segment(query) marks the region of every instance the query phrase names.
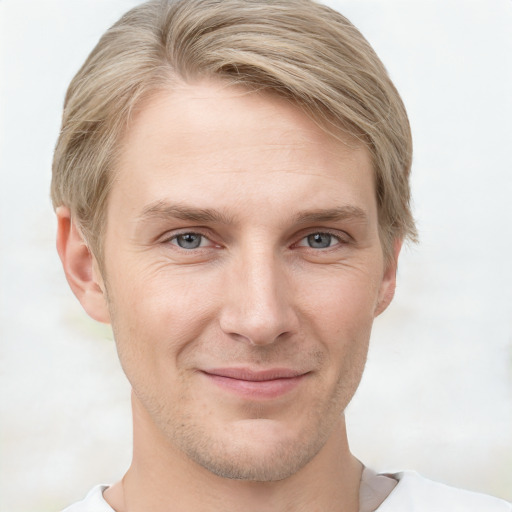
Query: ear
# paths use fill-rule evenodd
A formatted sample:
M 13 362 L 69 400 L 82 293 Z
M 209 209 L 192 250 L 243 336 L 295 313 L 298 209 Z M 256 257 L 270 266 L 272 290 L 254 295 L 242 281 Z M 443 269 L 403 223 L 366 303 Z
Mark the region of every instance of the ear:
M 396 287 L 396 276 L 398 259 L 402 245 L 402 239 L 395 239 L 393 246 L 393 251 L 392 256 L 385 269 L 380 288 L 377 302 L 374 314 L 375 317 L 381 314 L 389 305 L 393 299 Z
M 88 315 L 99 322 L 110 323 L 110 319 L 104 284 L 96 259 L 90 250 L 81 233 L 71 216 L 70 209 L 61 205 L 56 211 L 58 221 L 57 234 L 57 250 L 60 257 L 67 280 L 73 292 Z

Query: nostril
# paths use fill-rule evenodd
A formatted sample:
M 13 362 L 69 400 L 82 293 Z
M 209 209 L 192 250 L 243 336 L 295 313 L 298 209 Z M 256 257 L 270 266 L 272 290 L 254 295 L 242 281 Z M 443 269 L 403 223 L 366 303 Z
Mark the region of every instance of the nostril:
M 290 335 L 294 329 L 293 313 L 289 312 L 286 314 L 261 315 L 253 314 L 244 314 L 243 310 L 230 309 L 231 311 L 224 311 L 220 319 L 220 326 L 223 332 L 230 336 L 233 340 L 240 341 L 256 345 L 265 345 L 274 343 L 278 341 L 282 341 Z

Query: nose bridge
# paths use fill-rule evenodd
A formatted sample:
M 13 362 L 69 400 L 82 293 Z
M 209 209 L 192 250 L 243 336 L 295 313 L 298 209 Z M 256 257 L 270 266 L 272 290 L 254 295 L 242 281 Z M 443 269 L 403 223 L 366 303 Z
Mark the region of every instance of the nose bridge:
M 225 283 L 226 287 L 224 307 L 221 317 L 221 326 L 224 332 L 231 335 L 244 338 L 252 344 L 261 345 L 272 343 L 280 337 L 293 331 L 295 323 L 295 315 L 290 299 L 287 277 L 283 262 L 272 248 L 261 244 L 252 244 L 243 248 L 236 257 L 231 268 L 230 274 Z

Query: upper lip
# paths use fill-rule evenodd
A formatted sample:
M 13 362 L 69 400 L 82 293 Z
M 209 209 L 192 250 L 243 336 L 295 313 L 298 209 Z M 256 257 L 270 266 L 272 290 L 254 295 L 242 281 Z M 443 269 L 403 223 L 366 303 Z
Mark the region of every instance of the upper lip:
M 262 370 L 255 370 L 247 368 L 216 368 L 212 369 L 203 370 L 204 373 L 211 375 L 241 380 L 257 382 L 262 381 L 291 378 L 297 377 L 303 375 L 307 372 L 284 368 L 274 368 Z

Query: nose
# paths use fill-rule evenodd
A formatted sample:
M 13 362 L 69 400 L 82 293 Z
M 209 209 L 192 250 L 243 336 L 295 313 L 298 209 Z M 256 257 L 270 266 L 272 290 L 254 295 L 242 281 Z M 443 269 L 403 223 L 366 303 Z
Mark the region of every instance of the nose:
M 284 339 L 297 332 L 298 322 L 297 314 L 293 304 L 293 288 L 290 277 L 286 271 L 284 263 L 270 251 L 255 250 L 246 252 L 244 256 L 237 258 L 226 273 L 224 283 L 223 307 L 220 316 L 220 326 L 223 331 L 233 338 L 255 345 L 269 345 L 280 339 Z

